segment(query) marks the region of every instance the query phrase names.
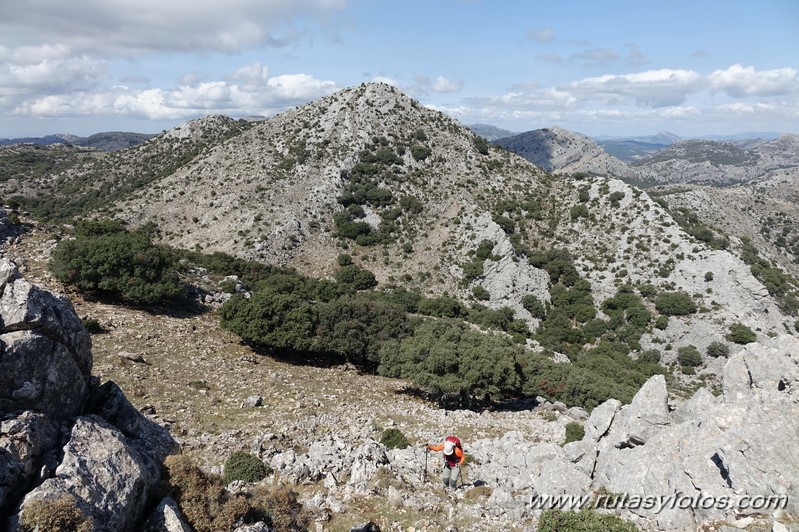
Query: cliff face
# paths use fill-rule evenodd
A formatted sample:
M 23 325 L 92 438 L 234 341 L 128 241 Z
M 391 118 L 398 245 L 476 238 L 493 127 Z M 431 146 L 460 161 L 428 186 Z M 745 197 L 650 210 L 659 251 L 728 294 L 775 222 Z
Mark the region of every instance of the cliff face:
M 177 451 L 177 444 L 165 429 L 148 420 L 131 405 L 117 386 L 110 381 L 100 385 L 92 375 L 91 339 L 69 301 L 31 284 L 21 276 L 14 263 L 0 257 L 0 452 L 0 511 L 4 520 L 10 516 L 7 527 L 14 530 L 18 519 L 35 500 L 56 501 L 67 495 L 84 515 L 92 518 L 97 530 L 135 530 L 142 521 L 142 513 L 160 480 L 163 458 Z

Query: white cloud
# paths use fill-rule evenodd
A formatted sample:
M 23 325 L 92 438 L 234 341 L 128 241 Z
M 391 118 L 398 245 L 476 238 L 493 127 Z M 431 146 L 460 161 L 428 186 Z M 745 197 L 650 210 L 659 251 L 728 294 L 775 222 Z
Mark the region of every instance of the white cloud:
M 236 116 L 247 114 L 269 115 L 296 105 L 328 95 L 338 89 L 335 82 L 320 80 L 305 74 L 293 74 L 269 77 L 267 67 L 256 63 L 239 69 L 230 77 L 231 81 L 211 81 L 181 85 L 171 90 L 154 88 L 136 89 L 120 85 L 94 93 L 82 92 L 58 94 L 31 98 L 20 102 L 13 111 L 15 115 L 41 118 L 47 117 L 108 116 L 145 118 L 152 120 L 180 120 L 211 113 L 221 113 Z
M 526 32 L 527 37 L 532 40 L 540 44 L 546 44 L 551 42 L 555 40 L 555 31 L 551 28 L 542 28 L 540 29 L 531 29 Z
M 796 68 L 783 68 L 758 71 L 751 67 L 745 67 L 736 63 L 725 70 L 716 70 L 710 74 L 709 79 L 711 87 L 725 92 L 732 97 L 740 98 L 750 96 L 778 96 L 792 94 L 799 94 L 799 79 Z
M 582 100 L 592 100 L 607 104 L 622 104 L 633 101 L 639 105 L 654 107 L 662 107 L 682 104 L 688 95 L 702 89 L 702 78 L 700 74 L 691 70 L 669 69 L 661 69 L 621 75 L 609 75 L 587 78 L 570 83 L 563 88 L 570 91 Z
M 58 0 L 38 0 L 34 2 L 4 2 L 0 31 L 7 43 L 14 43 L 13 47 L 39 46 L 43 43 L 56 43 L 75 52 L 85 52 L 129 55 L 149 51 L 202 51 L 234 52 L 256 45 L 282 46 L 303 36 L 303 31 L 296 26 L 303 17 L 314 18 L 323 23 L 327 15 L 343 10 L 347 0 L 206 0 L 202 2 L 191 0 L 141 0 L 134 2 L 127 0 L 85 0 L 68 3 Z
M 438 76 L 433 82 L 431 86 L 430 85 L 430 90 L 437 93 L 450 93 L 460 91 L 463 87 L 464 84 L 462 80 L 457 80 L 453 81 L 446 78 L 442 76 Z

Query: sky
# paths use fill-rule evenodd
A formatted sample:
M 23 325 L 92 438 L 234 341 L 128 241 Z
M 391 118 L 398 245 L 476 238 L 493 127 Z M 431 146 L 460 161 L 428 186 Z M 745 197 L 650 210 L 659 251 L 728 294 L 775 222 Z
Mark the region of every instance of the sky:
M 481 123 L 521 132 L 555 125 L 591 136 L 636 136 L 668 131 L 683 137 L 758 131 L 799 133 L 799 0 L 633 0 L 223 0 L 0 0 L 0 138 L 66 133 L 84 136 L 103 131 L 160 132 L 188 120 L 219 112 L 232 117 L 269 116 L 363 82 L 388 82 L 428 107 L 442 111 L 466 125 Z

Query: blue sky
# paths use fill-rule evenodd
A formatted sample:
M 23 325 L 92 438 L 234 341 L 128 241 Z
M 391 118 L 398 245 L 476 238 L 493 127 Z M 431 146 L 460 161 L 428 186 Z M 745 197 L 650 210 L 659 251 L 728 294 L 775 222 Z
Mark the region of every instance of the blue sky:
M 465 124 L 485 123 L 520 132 L 554 125 L 589 135 L 640 135 L 668 131 L 684 136 L 760 131 L 799 132 L 799 2 L 795 0 L 590 1 L 410 0 L 135 0 L 0 0 L 0 138 L 65 133 L 86 135 L 102 131 L 158 132 L 189 119 L 216 112 L 235 117 L 273 114 L 362 82 L 381 81 L 392 83 L 423 104 L 449 114 Z

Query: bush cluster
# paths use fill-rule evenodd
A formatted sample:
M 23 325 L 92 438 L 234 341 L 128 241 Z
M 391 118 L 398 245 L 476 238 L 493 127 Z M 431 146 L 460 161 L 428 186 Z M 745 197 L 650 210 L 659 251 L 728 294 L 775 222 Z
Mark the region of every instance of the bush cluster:
M 566 424 L 565 429 L 565 439 L 564 444 L 576 441 L 581 441 L 585 434 L 584 426 L 580 423 L 572 421 Z
M 75 239 L 62 240 L 53 252 L 49 267 L 56 278 L 81 290 L 138 304 L 176 303 L 181 300 L 184 292 L 178 277 L 178 265 L 174 254 L 166 247 L 153 244 L 146 228 L 128 232 L 119 222 L 84 222 L 78 225 Z

